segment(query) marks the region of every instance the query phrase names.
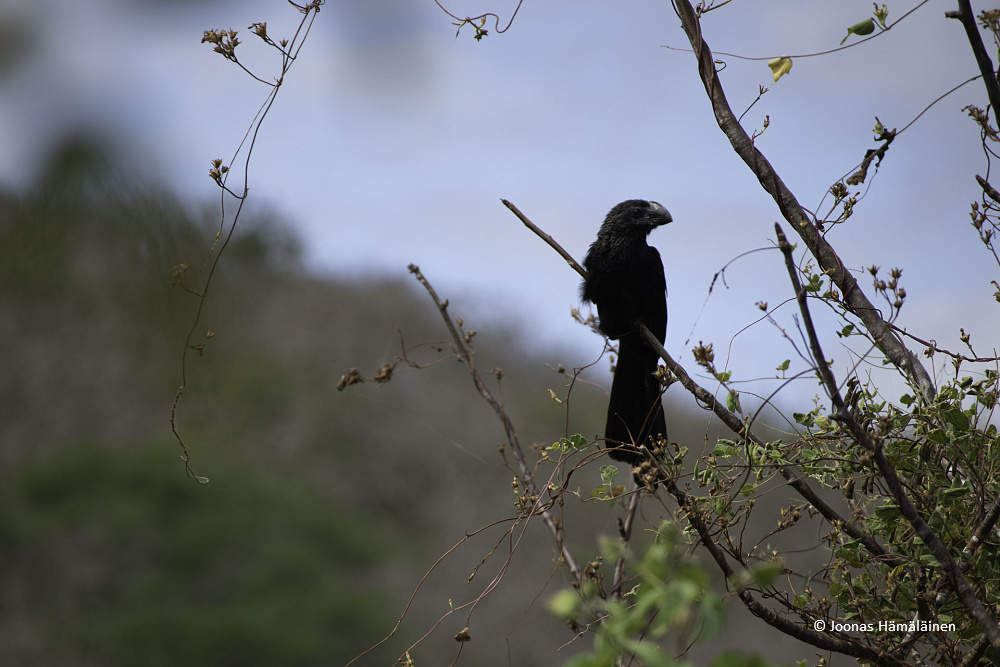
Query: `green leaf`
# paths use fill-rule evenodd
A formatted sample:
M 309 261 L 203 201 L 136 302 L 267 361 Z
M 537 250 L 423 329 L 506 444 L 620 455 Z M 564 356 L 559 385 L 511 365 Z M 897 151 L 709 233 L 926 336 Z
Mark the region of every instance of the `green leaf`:
M 617 476 L 618 472 L 618 468 L 614 465 L 603 465 L 600 467 L 600 471 L 602 482 L 607 485 L 611 484 Z
M 945 417 L 949 424 L 959 431 L 965 431 L 969 429 L 970 423 L 969 416 L 958 407 L 953 407 L 945 412 Z
M 961 486 L 952 487 L 943 491 L 942 494 L 945 497 L 960 497 L 965 496 L 969 494 L 969 489 Z
M 788 370 L 790 364 L 790 360 L 786 358 L 780 365 L 776 367 L 776 370 L 781 371 L 783 372 Z
M 861 36 L 872 34 L 875 28 L 873 18 L 868 18 L 849 27 L 847 36 L 842 40 L 841 45 L 849 38 L 852 33 Z
M 735 455 L 735 447 L 730 444 L 719 441 L 715 446 L 712 453 L 716 456 L 731 456 Z
M 655 643 L 648 641 L 639 641 L 637 642 L 629 642 L 629 649 L 642 664 L 651 667 L 672 667 L 676 664 L 672 658 L 667 654 Z
M 939 566 L 940 564 L 934 555 L 929 553 L 927 554 L 923 554 L 919 556 L 918 560 L 923 563 L 932 566 Z
M 885 504 L 874 509 L 875 515 L 883 519 L 894 519 L 900 516 L 899 506 L 894 504 Z M 850 544 L 854 544 L 853 540 Z

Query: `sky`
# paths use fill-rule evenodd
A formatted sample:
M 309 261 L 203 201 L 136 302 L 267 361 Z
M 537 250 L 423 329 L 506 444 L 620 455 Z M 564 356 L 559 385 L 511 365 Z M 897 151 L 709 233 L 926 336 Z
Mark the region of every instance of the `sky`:
M 690 348 L 700 340 L 713 343 L 722 363 L 743 379 L 775 374 L 775 364 L 796 354 L 779 327 L 796 337 L 793 306 L 779 308 L 769 324 L 755 303 L 779 304 L 791 295 L 780 253 L 772 249 L 779 212 L 715 125 L 692 55 L 669 2 L 659 0 L 546 2 L 525 0 L 509 28 L 476 41 L 468 27 L 459 32 L 433 0 L 346 0 L 326 3 L 260 131 L 249 173 L 249 210 L 273 211 L 301 235 L 308 267 L 341 278 L 407 277 L 407 265 L 414 262 L 473 328 L 500 321 L 567 366 L 589 363 L 601 352 L 601 339 L 571 320 L 570 309 L 579 305 L 577 275 L 499 203 L 507 198 L 581 260 L 607 211 L 621 199 L 655 199 L 670 209 L 675 222 L 649 237 L 663 256 L 669 293 L 668 350 L 691 368 Z M 271 37 L 292 36 L 301 16 L 281 1 L 4 0 L 0 5 L 0 26 L 10 46 L 0 78 L 0 185 L 16 188 L 29 185 L 52 148 L 68 133 L 81 128 L 97 131 L 122 153 L 124 165 L 193 203 L 212 201 L 218 191 L 206 173 L 213 158 L 231 159 L 269 90 L 199 42 L 206 28 L 237 28 L 241 60 L 264 80 L 277 76 L 278 57 L 246 29 L 265 20 Z M 853 48 L 818 57 L 798 57 L 838 47 L 851 25 L 871 15 L 872 3 L 858 0 L 822 2 L 733 0 L 702 18 L 704 38 L 715 52 L 756 57 L 793 56 L 793 70 L 776 84 L 765 61 L 717 55 L 728 99 L 750 131 L 770 123 L 756 143 L 805 207 L 815 210 L 832 184 L 853 170 L 873 141 L 876 115 L 888 128 L 902 128 L 942 93 L 978 73 L 960 24 L 943 16 L 953 2 L 930 0 L 885 34 Z M 961 109 L 968 104 L 987 106 L 982 82 L 973 82 L 940 101 L 896 139 L 849 221 L 827 237 L 873 300 L 868 266 L 900 267 L 908 296 L 899 323 L 923 337 L 959 351 L 958 326 L 965 326 L 985 356 L 995 343 L 994 263 L 969 224 L 969 203 L 979 197 L 973 176 L 986 170 L 978 129 Z M 511 0 L 441 1 L 456 16 L 495 11 L 505 27 L 517 3 Z M 921 3 L 889 4 L 890 24 Z M 826 353 L 846 364 L 848 356 L 834 336 Z

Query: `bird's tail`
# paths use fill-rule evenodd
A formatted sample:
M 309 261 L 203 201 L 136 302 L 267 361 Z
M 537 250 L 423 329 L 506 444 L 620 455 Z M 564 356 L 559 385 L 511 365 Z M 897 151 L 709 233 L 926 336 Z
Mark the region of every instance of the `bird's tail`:
M 648 457 L 638 449 L 638 445 L 649 446 L 649 438 L 667 437 L 667 432 L 661 398 L 660 382 L 653 376 L 658 364 L 658 355 L 636 336 L 631 334 L 619 340 L 619 354 L 612 386 L 605 431 L 606 447 L 613 449 L 609 454 L 612 458 L 635 466 Z

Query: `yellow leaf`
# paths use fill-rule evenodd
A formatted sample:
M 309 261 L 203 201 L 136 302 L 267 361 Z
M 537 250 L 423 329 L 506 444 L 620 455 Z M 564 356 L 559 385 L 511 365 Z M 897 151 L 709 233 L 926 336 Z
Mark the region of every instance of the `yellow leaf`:
M 769 61 L 768 64 L 772 72 L 773 79 L 775 83 L 785 74 L 791 70 L 793 64 L 791 58 L 784 56 Z

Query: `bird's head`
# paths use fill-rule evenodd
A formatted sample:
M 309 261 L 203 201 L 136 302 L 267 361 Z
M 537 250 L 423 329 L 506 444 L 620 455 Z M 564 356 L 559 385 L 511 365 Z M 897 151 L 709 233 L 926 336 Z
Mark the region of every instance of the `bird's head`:
M 665 207 L 655 201 L 635 200 L 628 200 L 618 204 L 608 213 L 600 231 L 613 234 L 638 233 L 646 235 L 658 226 L 672 222 L 672 217 Z

